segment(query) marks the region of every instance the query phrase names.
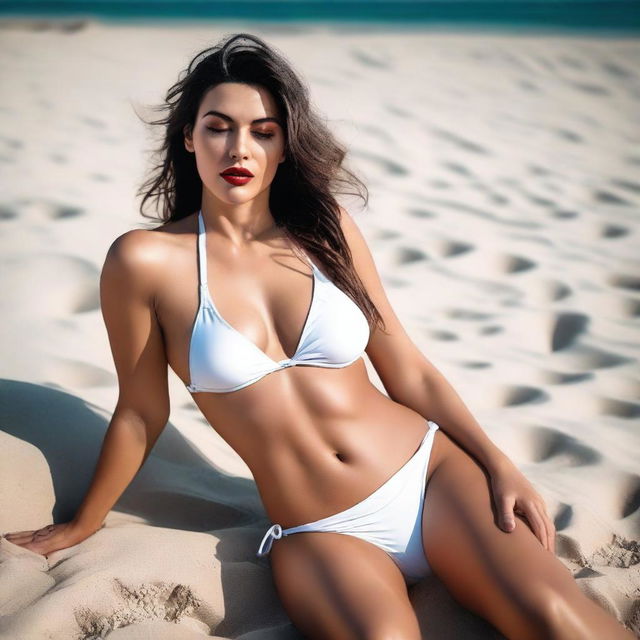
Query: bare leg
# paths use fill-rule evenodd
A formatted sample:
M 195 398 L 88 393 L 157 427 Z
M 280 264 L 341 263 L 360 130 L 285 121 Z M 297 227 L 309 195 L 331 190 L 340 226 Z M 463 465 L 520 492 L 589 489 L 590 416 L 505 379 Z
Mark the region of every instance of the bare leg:
M 490 489 L 490 480 L 485 468 L 439 429 L 436 433 L 432 455 L 435 465 L 427 486 L 423 522 L 423 540 L 427 559 L 435 573 L 443 582 L 454 598 L 467 608 L 487 620 L 507 637 L 519 640 L 603 640 L 631 640 L 635 637 L 612 616 L 582 592 L 569 571 L 553 554 L 545 549 L 530 529 L 525 519 L 517 517 L 515 530 L 508 533 L 499 529 Z
M 421 636 L 417 618 L 409 600 L 406 585 L 399 569 L 388 555 L 373 544 L 352 536 L 325 532 L 304 532 L 285 537 L 275 542 L 270 554 L 273 577 L 276 589 L 286 611 L 296 628 L 308 638 L 323 640 L 420 640 Z

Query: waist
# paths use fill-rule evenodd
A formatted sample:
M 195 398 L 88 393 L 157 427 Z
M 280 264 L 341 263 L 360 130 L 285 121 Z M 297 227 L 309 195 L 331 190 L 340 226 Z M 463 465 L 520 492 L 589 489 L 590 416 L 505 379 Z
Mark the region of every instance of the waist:
M 426 419 L 414 411 L 383 396 L 384 400 L 363 405 L 355 416 L 342 420 L 302 422 L 295 430 L 280 432 L 278 441 L 262 449 L 262 455 L 250 467 L 267 514 L 272 521 L 288 526 L 319 519 L 342 510 L 356 503 L 380 486 L 414 454 L 428 428 Z

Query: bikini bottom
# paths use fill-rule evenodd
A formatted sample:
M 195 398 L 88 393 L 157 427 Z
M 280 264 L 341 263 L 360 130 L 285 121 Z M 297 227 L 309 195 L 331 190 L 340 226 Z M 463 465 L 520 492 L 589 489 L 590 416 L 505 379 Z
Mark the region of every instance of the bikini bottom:
M 303 532 L 335 532 L 354 536 L 370 542 L 385 551 L 400 569 L 407 583 L 414 584 L 432 572 L 426 559 L 422 539 L 422 516 L 426 484 L 426 475 L 435 433 L 439 427 L 434 421 L 427 421 L 428 429 L 418 449 L 409 460 L 382 485 L 370 495 L 350 508 L 313 522 L 285 529 L 274 523 L 265 534 L 257 552 L 258 557 L 266 556 L 270 551 L 274 540 L 285 536 Z

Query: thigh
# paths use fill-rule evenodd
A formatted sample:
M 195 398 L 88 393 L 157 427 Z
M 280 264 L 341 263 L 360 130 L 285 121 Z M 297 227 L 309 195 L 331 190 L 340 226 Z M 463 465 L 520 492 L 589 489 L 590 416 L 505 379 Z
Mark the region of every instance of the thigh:
M 516 528 L 509 533 L 499 529 L 497 515 L 491 492 L 490 477 L 484 467 L 439 429 L 434 442 L 434 467 L 426 490 L 422 524 L 424 550 L 430 566 L 456 600 L 470 610 L 488 620 L 508 637 L 529 638 L 544 637 L 546 620 L 543 615 L 554 594 L 565 594 L 568 600 L 581 594 L 569 570 L 537 539 L 525 520 L 516 514 Z
M 392 637 L 401 640 L 421 640 L 417 618 L 409 600 L 405 581 L 399 569 L 386 552 L 371 543 L 349 535 L 330 532 L 302 532 L 281 538 L 275 542 L 270 554 L 271 569 L 276 589 L 286 611 L 296 628 L 308 638 L 340 640 L 369 640 Z

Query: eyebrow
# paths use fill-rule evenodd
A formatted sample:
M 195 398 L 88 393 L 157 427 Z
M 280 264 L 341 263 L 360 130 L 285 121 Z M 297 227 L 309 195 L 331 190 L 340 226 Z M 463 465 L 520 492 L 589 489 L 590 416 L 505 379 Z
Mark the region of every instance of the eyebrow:
M 213 110 L 210 110 L 202 116 L 203 118 L 209 115 L 217 116 L 226 121 L 230 122 L 234 122 L 233 118 L 221 112 Z M 256 124 L 264 122 L 274 122 L 280 125 L 282 124 L 278 118 L 270 117 L 266 117 L 253 120 L 250 124 Z

